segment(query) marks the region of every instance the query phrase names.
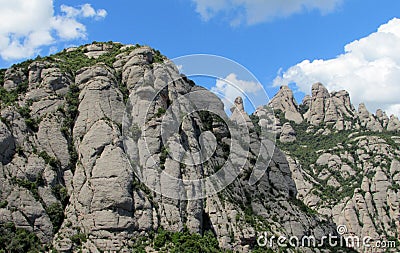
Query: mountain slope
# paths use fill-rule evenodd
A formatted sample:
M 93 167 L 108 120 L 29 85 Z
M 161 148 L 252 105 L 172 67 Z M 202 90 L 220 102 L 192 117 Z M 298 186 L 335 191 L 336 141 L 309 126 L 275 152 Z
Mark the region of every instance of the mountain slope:
M 2 72 L 0 139 L 1 160 L 0 227 L 6 236 L 0 239 L 0 248 L 13 251 L 19 245 L 25 250 L 39 248 L 32 238 L 38 238 L 43 248 L 66 252 L 85 250 L 90 252 L 113 251 L 150 251 L 154 250 L 183 252 L 256 251 L 278 251 L 278 246 L 268 248 L 257 246 L 257 238 L 265 234 L 303 237 L 312 235 L 318 240 L 329 234 L 337 235 L 336 225 L 346 225 L 351 231 L 364 233 L 375 232 L 388 238 L 398 236 L 392 224 L 398 213 L 398 147 L 390 129 L 396 126 L 396 120 L 356 114 L 347 101 L 346 94 L 331 96 L 319 84 L 318 91 L 306 104 L 282 107 L 277 110 L 278 126 L 267 124 L 271 109 L 261 108 L 250 117 L 244 112 L 242 100 L 238 98 L 230 120 L 225 115 L 222 102 L 214 95 L 180 74 L 176 66 L 156 50 L 146 46 L 123 45 L 110 42 L 93 44 L 67 49 L 55 55 L 24 62 Z M 276 128 L 278 137 L 286 134 L 288 142 L 278 142 L 281 152 L 259 129 Z M 212 184 L 187 186 L 194 179 L 205 178 L 217 172 L 221 176 Z M 373 122 L 388 122 L 376 138 L 368 131 Z M 347 218 L 354 214 L 346 210 L 354 210 L 363 223 L 353 224 Z M 213 152 L 208 153 L 208 139 L 212 134 L 217 142 Z M 287 121 L 282 112 L 288 107 L 297 123 Z M 320 249 L 291 247 L 291 251 L 320 252 Z M 252 181 L 253 171 L 265 171 L 257 182 Z M 217 190 L 221 183 L 230 182 L 231 177 L 234 181 L 222 191 Z M 361 203 L 360 193 L 367 205 L 373 204 L 375 209 L 366 209 Z M 163 129 L 176 129 L 165 140 Z M 327 193 L 322 191 L 337 183 L 341 185 Z M 336 116 L 325 116 L 324 112 L 336 109 Z M 180 180 L 170 182 L 165 173 Z M 327 252 L 339 252 L 326 245 Z M 342 166 L 349 172 L 341 177 Z M 340 129 L 340 121 L 349 128 Z M 197 158 L 207 155 L 208 161 Z M 184 151 L 184 157 L 175 158 Z M 178 120 L 178 125 L 168 124 Z M 322 137 L 319 142 L 314 136 Z M 206 195 L 198 196 L 204 190 Z
M 364 104 L 360 105 L 358 111 L 355 110 L 346 91 L 342 91 L 329 93 L 322 84 L 318 83 L 312 86 L 312 96 L 305 98 L 296 113 L 301 113 L 305 120 L 296 124 L 282 109 L 276 112 L 280 121 L 278 125 L 289 125 L 291 129 L 290 134 L 293 138 L 287 143 L 287 132 L 282 128 L 278 145 L 286 154 L 289 162 L 292 174 L 298 190 L 298 197 L 309 207 L 321 214 L 333 220 L 336 224 L 345 225 L 348 230 L 346 236 L 370 237 L 374 240 L 389 240 L 398 242 L 400 222 L 399 179 L 400 139 L 399 135 L 398 118 L 392 114 L 389 119 L 381 109 L 374 115 L 368 112 Z M 275 103 L 281 103 L 277 98 L 291 96 L 291 92 L 284 92 L 275 98 Z M 365 253 L 372 249 L 364 249 Z M 284 99 L 285 104 L 289 99 Z

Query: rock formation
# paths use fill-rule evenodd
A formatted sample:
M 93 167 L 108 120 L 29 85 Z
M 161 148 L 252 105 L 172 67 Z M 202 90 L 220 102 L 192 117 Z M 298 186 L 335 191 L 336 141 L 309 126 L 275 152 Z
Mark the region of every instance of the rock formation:
M 294 130 L 290 124 L 288 122 L 283 125 L 279 140 L 284 143 L 292 142 L 296 140 L 296 134 Z
M 380 109 L 377 110 L 376 115 L 371 114 L 366 108 L 365 104 L 361 103 L 357 112 L 351 102 L 349 93 L 343 90 L 330 92 L 320 83 L 316 83 L 312 85 L 311 94 L 304 97 L 302 102 L 299 106 L 294 99 L 292 91 L 286 86 L 282 86 L 278 92 L 267 105 L 278 112 L 283 111 L 285 120 L 292 121 L 298 124 L 304 120 L 314 126 L 318 126 L 322 124 L 333 127 L 336 131 L 349 130 L 356 130 L 362 128 L 375 132 L 381 132 L 385 130 L 390 131 L 400 131 L 399 120 L 396 116 L 389 117 Z M 282 122 L 278 122 L 278 129 L 280 129 Z
M 292 90 L 287 87 L 288 86 L 281 86 L 280 90 L 278 92 L 269 103 L 269 106 L 273 108 L 275 110 L 280 110 L 284 113 L 285 119 L 294 121 L 296 123 L 301 123 L 303 120 L 302 116 L 299 112 L 298 106 L 297 103 L 294 98 Z
M 230 119 L 226 116 L 222 102 L 216 96 L 179 73 L 178 68 L 158 51 L 146 46 L 123 45 L 116 43 L 95 43 L 65 50 L 49 57 L 19 64 L 3 72 L 2 93 L 6 95 L 0 99 L 0 231 L 8 231 L 0 240 L 8 240 L 7 235 L 26 235 L 37 240 L 42 246 L 62 252 L 143 251 L 169 251 L 175 247 L 174 240 L 188 247 L 207 237 L 214 249 L 248 252 L 256 248 L 257 238 L 265 232 L 278 236 L 313 236 L 318 240 L 329 234 L 337 235 L 336 225 L 346 225 L 350 232 L 385 239 L 393 238 L 399 225 L 399 168 L 400 152 L 392 131 L 398 131 L 400 123 L 396 117 L 387 118 L 382 111 L 373 116 L 361 107 L 357 114 L 350 102 L 349 94 L 344 91 L 330 93 L 320 84 L 313 85 L 311 97 L 306 97 L 302 105 L 297 105 L 290 90 L 285 86 L 269 104 L 285 114 L 277 120 L 268 106 L 258 108 L 252 116 L 247 115 L 241 98 L 237 98 Z M 301 252 L 338 252 L 332 248 L 321 249 L 297 248 Z M 219 178 L 203 185 L 194 183 L 218 174 Z M 283 144 L 281 150 L 274 144 L 275 134 Z M 355 131 L 343 137 L 343 129 Z M 229 181 L 225 188 L 219 189 L 220 184 Z M 375 131 L 381 131 L 380 136 L 374 136 Z

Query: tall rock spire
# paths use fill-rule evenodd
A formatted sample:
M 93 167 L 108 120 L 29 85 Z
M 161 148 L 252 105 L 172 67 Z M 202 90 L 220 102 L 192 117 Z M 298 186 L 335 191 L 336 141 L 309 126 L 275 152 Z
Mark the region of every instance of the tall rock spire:
M 295 101 L 292 90 L 289 87 L 285 86 L 281 86 L 280 90 L 278 92 L 273 98 L 270 102 L 269 105 L 270 106 L 275 110 L 280 110 L 285 113 L 284 114 L 286 119 L 289 120 L 293 121 L 297 123 L 301 123 L 303 120 L 303 118 L 299 111 L 297 102 Z

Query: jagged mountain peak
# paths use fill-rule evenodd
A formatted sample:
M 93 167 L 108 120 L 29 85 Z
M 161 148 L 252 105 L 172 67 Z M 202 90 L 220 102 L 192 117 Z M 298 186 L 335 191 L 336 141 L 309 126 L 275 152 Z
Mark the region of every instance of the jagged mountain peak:
M 283 86 L 271 100 L 268 105 L 276 110 L 282 111 L 286 120 L 293 121 L 298 124 L 304 120 L 309 123 L 315 126 L 323 124 L 333 125 L 334 129 L 339 130 L 355 130 L 363 127 L 369 130 L 380 132 L 384 130 L 391 131 L 400 131 L 397 125 L 398 117 L 393 116 L 391 121 L 382 110 L 378 109 L 375 116 L 367 110 L 365 103 L 361 103 L 356 111 L 351 101 L 349 92 L 344 90 L 328 92 L 325 86 L 321 83 L 317 82 L 312 85 L 311 91 L 311 95 L 306 95 L 300 105 L 297 104 L 289 87 Z M 392 122 L 388 129 L 388 122 Z
M 297 123 L 303 122 L 303 118 L 299 111 L 298 105 L 294 97 L 292 90 L 287 86 L 281 86 L 278 92 L 271 100 L 268 105 L 276 110 L 280 110 L 285 114 L 285 118 L 286 118 L 293 121 Z
M 316 97 L 323 98 L 328 98 L 330 97 L 329 93 L 327 89 L 322 83 L 318 82 L 312 85 L 311 92 L 312 98 L 318 98 Z

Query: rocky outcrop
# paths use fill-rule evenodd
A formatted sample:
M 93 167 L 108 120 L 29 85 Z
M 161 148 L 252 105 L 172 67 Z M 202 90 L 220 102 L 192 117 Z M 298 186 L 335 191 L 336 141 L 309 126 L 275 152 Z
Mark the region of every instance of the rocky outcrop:
M 236 98 L 230 119 L 224 112 L 224 106 L 219 98 L 179 73 L 175 65 L 148 46 L 126 46 L 110 43 L 96 43 L 63 51 L 70 57 L 84 57 L 79 68 L 67 68 L 68 59 L 61 54 L 33 61 L 28 67 L 8 74 L 7 78 L 17 84 L 27 82 L 26 92 L 20 92 L 13 102 L 1 107 L 0 138 L 0 226 L 9 222 L 35 234 L 43 244 L 47 244 L 61 252 L 130 251 L 142 242 L 148 252 L 159 250 L 151 241 L 162 230 L 185 233 L 213 234 L 222 249 L 243 252 L 251 252 L 258 236 L 264 232 L 288 236 L 315 236 L 318 240 L 329 234 L 336 234 L 336 225 L 343 224 L 356 233 L 390 237 L 398 223 L 394 218 L 399 212 L 398 201 L 399 149 L 391 141 L 375 136 L 354 135 L 347 138 L 338 138 L 342 143 L 315 151 L 312 146 L 322 147 L 314 139 L 327 138 L 343 129 L 351 130 L 359 123 L 361 133 L 369 127 L 365 111 L 355 115 L 348 93 L 343 91 L 330 93 L 320 84 L 313 85 L 312 97 L 305 98 L 301 108 L 296 103 L 290 90 L 284 86 L 270 104 L 284 112 L 284 118 L 276 119 L 272 110 L 267 106 L 258 108 L 252 116 L 247 115 L 241 97 Z M 397 129 L 399 124 L 394 116 L 389 119 L 377 111 L 376 122 L 388 129 Z M 274 142 L 274 136 L 279 136 L 281 142 L 293 153 L 279 151 Z M 301 248 L 301 252 L 320 252 L 310 248 Z M 301 113 L 308 109 L 304 118 L 310 125 L 303 121 Z M 9 91 L 16 88 L 9 80 Z M 105 65 L 100 60 L 110 55 Z M 306 135 L 312 145 L 303 142 Z M 330 127 L 319 128 L 320 123 Z
M 285 143 L 294 142 L 296 139 L 296 134 L 294 130 L 290 124 L 291 123 L 285 123 L 282 128 L 282 129 L 279 140 L 283 143 Z
M 286 86 L 282 87 L 269 104 L 269 107 L 283 111 L 286 120 L 291 120 L 298 124 L 302 122 L 301 118 L 297 115 L 301 116 L 300 111 L 304 112 L 303 117 L 309 123 L 314 126 L 326 125 L 338 131 L 347 130 L 357 130 L 361 128 L 370 131 L 377 132 L 381 132 L 385 130 L 390 131 L 399 131 L 399 120 L 395 115 L 390 118 L 380 109 L 377 110 L 376 115 L 371 114 L 366 108 L 365 104 L 360 103 L 357 113 L 351 102 L 349 93 L 343 90 L 330 92 L 320 83 L 316 83 L 312 85 L 311 96 L 307 95 L 303 98 L 302 104 L 298 106 L 295 101 L 291 90 Z M 277 127 L 280 128 L 279 122 Z
M 391 115 L 387 126 L 387 130 L 390 131 L 400 131 L 400 122 L 398 118 L 399 117 L 397 117 L 393 115 Z
M 112 44 L 100 43 L 96 43 L 88 45 L 84 48 L 85 54 L 88 58 L 93 58 L 97 59 L 98 58 L 102 55 L 108 53 L 113 47 L 113 45 Z
M 343 237 L 356 235 L 361 238 L 369 236 L 374 240 L 384 240 L 395 236 L 399 221 L 399 193 L 395 188 L 399 186 L 398 173 L 399 164 L 398 160 L 400 152 L 396 149 L 392 149 L 385 140 L 375 136 L 360 136 L 346 141 L 345 145 L 338 145 L 334 148 L 335 152 L 321 153 L 312 168 L 303 168 L 290 159 L 291 168 L 298 190 L 298 197 L 304 201 L 307 205 L 322 214 L 333 218 L 336 224 L 346 226 L 346 233 Z M 339 200 L 330 191 L 334 191 L 342 196 Z M 357 249 L 361 252 L 371 252 L 366 249 Z M 318 172 L 315 176 L 312 176 L 310 169 L 313 173 Z M 323 189 L 328 186 L 331 190 Z
M 11 90 L 16 89 L 18 85 L 22 85 L 22 83 L 27 81 L 27 79 L 26 75 L 22 69 L 20 68 L 10 68 L 6 70 L 4 78 L 4 82 L 3 87 L 7 90 Z
M 379 121 L 384 129 L 386 129 L 389 121 L 389 119 L 385 112 L 384 112 L 380 109 L 379 108 L 376 112 L 376 116 Z M 391 131 L 390 129 L 389 131 Z
M 15 151 L 15 142 L 11 132 L 10 131 L 7 126 L 7 125 L 0 121 L 0 161 L 2 164 L 6 164 L 9 162 L 13 155 Z
M 351 129 L 352 120 L 354 117 L 354 109 L 351 103 L 349 94 L 345 91 L 333 92 L 330 94 L 326 88 L 320 83 L 317 83 L 312 86 L 312 96 L 304 100 L 305 105 L 310 109 L 304 114 L 304 118 L 311 124 L 317 126 L 322 123 L 334 126 L 337 130 Z
M 369 112 L 366 108 L 365 104 L 361 103 L 359 106 L 358 111 L 358 118 L 360 121 L 360 125 L 365 128 L 372 131 L 381 132 L 383 129 L 381 123 L 371 114 Z
M 296 123 L 301 123 L 303 120 L 303 118 L 299 111 L 297 103 L 294 98 L 292 90 L 289 87 L 285 86 L 281 86 L 279 91 L 278 92 L 269 103 L 268 105 L 274 109 L 275 110 L 281 110 L 284 114 L 285 118 L 288 120 L 294 121 Z

